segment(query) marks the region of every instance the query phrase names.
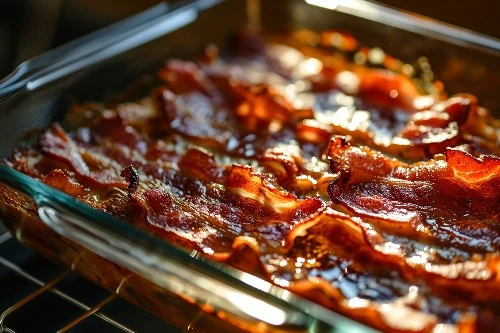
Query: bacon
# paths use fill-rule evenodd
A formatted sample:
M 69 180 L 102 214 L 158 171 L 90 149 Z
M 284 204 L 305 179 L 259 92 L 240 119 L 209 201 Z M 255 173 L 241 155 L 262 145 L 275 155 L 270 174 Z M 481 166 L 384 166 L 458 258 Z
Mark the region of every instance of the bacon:
M 70 167 L 77 177 L 90 184 L 102 187 L 116 186 L 117 187 L 126 188 L 127 184 L 120 178 L 118 169 L 120 167 L 104 156 L 91 153 L 87 150 L 78 146 L 64 131 L 59 125 L 53 125 L 48 131 L 44 133 L 40 139 L 39 145 L 42 153 L 64 163 Z
M 369 69 L 361 71 L 357 74 L 359 77 L 359 86 L 356 90 L 360 97 L 368 101 L 382 107 L 391 107 L 399 106 L 410 111 L 414 109 L 414 100 L 421 95 L 413 83 L 409 79 L 402 75 L 385 70 L 377 70 Z
M 463 315 L 437 300 L 436 295 L 445 295 L 450 299 L 456 299 L 455 307 L 462 302 L 461 308 L 464 314 L 469 310 L 464 300 L 498 304 L 498 257 L 481 262 L 468 261 L 458 264 L 449 262 L 445 264 L 434 264 L 429 252 L 420 254 L 420 262 L 414 257 L 406 256 L 369 225 L 358 219 L 327 209 L 322 215 L 319 222 L 308 229 L 308 238 L 315 251 L 310 251 L 303 242 L 296 242 L 296 253 L 289 253 L 277 260 L 275 256 L 268 260 L 263 258 L 267 272 L 275 282 L 305 297 L 370 324 L 384 331 L 408 331 L 427 332 L 433 329 L 438 329 L 440 320 L 453 317 L 467 319 Z M 383 277 L 391 276 L 390 289 L 386 300 L 379 296 L 375 296 L 376 302 L 361 296 L 368 286 L 375 285 L 376 290 L 384 289 Z M 281 277 L 289 274 L 300 275 L 292 283 Z M 416 287 L 423 278 L 431 289 Z M 297 266 L 302 273 L 296 274 Z M 399 321 L 405 317 L 404 323 Z
M 323 66 L 322 62 L 318 59 L 306 56 L 301 52 L 298 49 L 281 44 L 276 44 L 268 47 L 266 52 L 271 68 L 276 72 L 280 73 L 286 77 L 293 78 L 297 80 L 309 78 L 313 77 L 321 73 Z
M 316 120 L 310 119 L 306 119 L 296 125 L 296 135 L 298 139 L 302 142 L 317 144 L 323 144 L 329 141 L 332 135 L 333 131 L 329 126 L 322 123 Z
M 216 62 L 202 67 L 203 71 L 224 97 L 229 105 L 237 103 L 239 97 L 238 93 L 233 87 L 234 83 L 247 87 L 255 85 L 275 85 L 279 86 L 286 85 L 288 81 L 285 77 L 276 73 L 265 63 L 257 63 L 252 59 L 243 58 L 232 61 Z
M 282 182 L 290 182 L 294 180 L 298 173 L 298 167 L 294 157 L 291 153 L 285 150 L 284 151 L 278 148 L 272 149 L 267 149 L 264 153 L 260 160 L 263 166 L 264 166 L 271 170 L 274 175 Z
M 240 118 L 247 129 L 252 132 L 264 129 L 265 131 L 269 128 L 273 131 L 278 131 L 291 117 L 294 110 L 290 102 L 286 100 L 282 94 L 272 87 L 265 85 L 257 85 L 249 87 L 241 85 L 233 85 L 234 92 L 239 97 L 240 101 L 236 107 L 236 115 Z M 276 128 L 269 127 L 275 124 Z
M 456 264 L 451 261 L 443 263 L 435 263 L 433 257 L 424 252 L 409 256 L 404 253 L 402 244 L 389 242 L 369 224 L 328 210 L 325 217 L 310 233 L 314 234 L 320 232 L 330 242 L 336 243 L 340 241 L 344 242 L 345 250 L 349 252 L 348 256 L 357 261 L 361 261 L 368 271 L 397 271 L 410 283 L 417 278 L 424 279 L 436 294 L 448 294 L 448 297 L 453 297 L 453 293 L 460 289 L 462 298 L 470 298 L 480 302 L 499 301 L 498 295 L 500 274 L 499 268 L 500 258 L 496 256 L 480 261 L 464 261 Z
M 325 47 L 334 47 L 341 50 L 350 52 L 354 51 L 359 47 L 358 42 L 351 34 L 344 32 L 331 30 L 327 30 L 320 33 L 320 44 Z
M 195 149 L 191 148 L 183 155 L 178 164 L 180 169 L 182 169 L 184 173 L 190 177 L 195 179 L 199 179 L 205 181 L 215 181 L 220 178 L 221 178 L 224 170 L 218 166 L 212 153 L 210 153 L 199 148 Z
M 483 197 L 494 198 L 498 196 L 498 191 L 500 188 L 500 158 L 492 155 L 485 155 L 480 158 L 476 158 L 467 153 L 460 150 L 452 149 L 448 149 L 446 152 L 446 158 L 448 165 L 452 172 L 456 182 L 460 182 L 462 186 L 467 186 L 469 190 L 473 190 L 476 192 L 468 195 L 480 194 Z
M 315 221 L 314 217 L 320 213 L 324 206 L 320 200 L 312 198 L 299 200 L 291 194 L 277 189 L 260 175 L 252 173 L 250 169 L 238 166 L 232 166 L 226 172 L 226 176 L 221 179 L 226 181 L 221 184 L 205 184 L 199 181 L 193 181 L 173 171 L 169 174 L 164 183 L 142 179 L 138 189 L 129 192 L 131 197 L 147 214 L 148 224 L 164 231 L 172 238 L 182 242 L 188 242 L 208 255 L 221 260 L 229 257 L 235 239 L 241 235 L 256 239 L 260 249 L 290 247 L 293 243 L 292 229 L 300 225 L 309 225 Z M 288 239 L 287 243 L 282 243 L 282 239 Z
M 393 231 L 403 232 L 413 238 L 430 236 L 433 242 L 441 242 L 478 251 L 487 251 L 498 250 L 500 246 L 500 230 L 498 226 L 500 214 L 500 198 L 497 193 L 500 188 L 500 158 L 493 156 L 485 156 L 480 159 L 460 150 L 448 149 L 444 160 L 437 159 L 409 165 L 383 155 L 365 147 L 353 147 L 342 138 L 336 137 L 332 142 L 329 149 L 332 171 L 340 173 L 340 177 L 330 184 L 329 191 L 331 199 L 358 215 L 380 220 L 381 225 Z
M 117 116 L 121 119 L 123 123 L 136 129 L 140 132 L 151 130 L 150 126 L 151 120 L 155 120 L 159 116 L 157 111 L 152 102 L 150 98 L 145 98 L 138 102 L 129 102 L 116 105 L 116 112 Z
M 400 253 L 389 253 L 381 245 L 389 243 L 369 225 L 346 215 L 328 209 L 316 218 L 317 222 L 311 225 L 307 230 L 307 242 L 299 238 L 289 252 L 275 252 L 271 255 L 259 251 L 258 243 L 251 239 L 240 237 L 234 243 L 238 242 L 237 251 L 227 260 L 238 265 L 237 255 L 244 254 L 245 258 L 256 265 L 259 260 L 264 271 L 255 270 L 259 275 L 263 274 L 276 283 L 318 303 L 366 322 L 385 331 L 406 331 L 427 332 L 438 324 L 439 320 L 437 315 L 425 312 L 428 306 L 437 306 L 443 313 L 439 316 L 458 316 L 453 310 L 442 304 L 429 305 L 422 300 L 435 297 L 426 289 L 420 290 L 413 285 L 416 279 L 426 279 L 437 293 L 455 293 L 457 289 L 473 291 L 468 295 L 481 295 L 483 301 L 496 300 L 497 280 L 492 278 L 493 274 L 489 267 L 479 263 L 476 268 L 459 267 L 453 264 L 439 266 L 439 270 L 434 269 L 435 266 L 424 260 L 417 264 L 412 263 Z M 360 296 L 368 285 L 376 285 L 380 288 L 384 288 L 377 276 L 384 276 L 389 273 L 398 282 L 393 284 L 394 290 L 387 295 L 388 300 L 371 301 Z M 483 286 L 490 288 L 488 292 L 482 291 Z M 403 322 L 395 320 L 410 316 Z M 475 274 L 470 274 L 475 269 L 479 271 Z M 292 282 L 288 276 L 295 276 Z M 399 315 L 395 315 L 392 311 L 397 311 Z M 353 271 L 352 266 L 357 266 Z
M 53 169 L 43 177 L 43 182 L 68 194 L 77 197 L 82 196 L 88 193 L 88 189 L 83 186 L 75 181 L 72 176 L 67 170 L 63 169 Z
M 203 141 L 206 146 L 223 148 L 230 139 L 234 137 L 234 133 L 233 129 L 239 127 L 234 117 L 227 109 L 219 108 L 207 97 L 197 92 L 187 93 L 181 96 L 175 97 L 169 90 L 159 90 L 158 99 L 161 108 L 163 109 L 170 129 L 197 141 Z
M 467 120 L 463 126 L 467 132 L 484 139 L 489 142 L 492 142 L 496 147 L 495 153 L 498 153 L 500 144 L 500 121 L 492 116 L 488 110 L 479 107 L 475 107 L 468 114 Z
M 144 157 L 149 163 L 153 163 L 156 161 L 160 161 L 164 163 L 176 163 L 180 158 L 179 154 L 183 152 L 187 148 L 183 145 L 174 143 L 170 144 L 162 140 L 157 140 L 149 146 L 147 151 Z
M 171 91 L 178 95 L 194 92 L 199 92 L 210 98 L 218 104 L 222 103 L 222 98 L 215 87 L 195 63 L 189 61 L 177 60 L 169 60 L 166 64 L 158 73 L 159 77 L 163 80 Z
M 130 148 L 134 149 L 143 154 L 146 150 L 146 143 L 134 127 L 128 125 L 123 118 L 111 112 L 104 112 L 102 118 L 93 129 L 93 133 L 98 137 L 98 140 L 104 138 L 116 144 L 122 144 Z

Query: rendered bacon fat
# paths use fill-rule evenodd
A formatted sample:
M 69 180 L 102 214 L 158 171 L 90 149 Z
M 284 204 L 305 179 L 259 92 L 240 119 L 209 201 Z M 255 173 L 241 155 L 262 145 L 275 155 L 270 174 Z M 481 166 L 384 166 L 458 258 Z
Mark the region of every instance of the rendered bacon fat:
M 468 93 L 447 98 L 438 85 L 427 81 L 430 91 L 420 91 L 418 80 L 395 68 L 397 61 L 387 55 L 376 68 L 353 63 L 343 51 L 366 55 L 366 48 L 348 35 L 332 30 L 319 35 L 309 31 L 297 31 L 285 36 L 273 36 L 267 45 L 258 37 L 246 32 L 234 41 L 234 54 L 222 60 L 213 45 L 196 61 L 168 60 L 158 73 L 159 85 L 141 100 L 107 105 L 88 103 L 73 107 L 67 123 L 79 126 L 69 133 L 56 123 L 43 133 L 37 146 L 14 153 L 5 163 L 75 197 L 93 207 L 109 213 L 156 236 L 258 276 L 320 304 L 387 332 L 466 332 L 499 330 L 500 306 L 500 123 Z

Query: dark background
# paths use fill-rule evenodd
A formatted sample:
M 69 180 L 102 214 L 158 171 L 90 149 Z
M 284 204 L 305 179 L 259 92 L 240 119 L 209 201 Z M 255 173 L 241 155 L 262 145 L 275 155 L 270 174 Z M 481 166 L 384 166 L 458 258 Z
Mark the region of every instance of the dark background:
M 159 0 L 128 0 L 124 1 L 116 0 L 0 0 L 0 78 L 4 77 L 19 63 L 55 46 L 97 29 L 160 2 Z M 500 38 L 500 0 L 477 0 L 473 1 L 457 0 L 380 0 L 380 2 L 463 27 L 488 35 Z

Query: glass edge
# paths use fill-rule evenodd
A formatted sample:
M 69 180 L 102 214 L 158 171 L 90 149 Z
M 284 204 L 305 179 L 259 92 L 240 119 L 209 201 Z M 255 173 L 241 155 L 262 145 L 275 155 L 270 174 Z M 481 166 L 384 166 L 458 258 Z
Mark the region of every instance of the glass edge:
M 490 36 L 461 27 L 430 18 L 425 16 L 401 9 L 397 8 L 372 0 L 303 0 L 308 4 L 324 8 L 328 10 L 333 10 L 353 16 L 401 29 L 406 31 L 411 32 L 437 40 L 441 40 L 453 44 L 458 45 L 494 55 L 500 55 L 500 40 Z

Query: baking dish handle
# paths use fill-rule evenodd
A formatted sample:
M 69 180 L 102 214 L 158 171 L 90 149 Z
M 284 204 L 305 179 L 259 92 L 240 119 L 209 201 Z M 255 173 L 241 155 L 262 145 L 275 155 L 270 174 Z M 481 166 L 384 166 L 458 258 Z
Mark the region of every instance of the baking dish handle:
M 177 260 L 162 254 L 107 231 L 96 224 L 72 213 L 43 195 L 39 194 L 34 196 L 38 206 L 38 212 L 41 220 L 53 230 L 62 236 L 73 241 L 87 249 L 133 272 L 174 293 L 196 301 L 200 305 L 207 306 L 217 312 L 243 319 L 246 323 L 257 324 L 265 322 L 275 327 L 299 332 L 306 331 L 311 327 L 313 321 L 311 317 L 287 304 L 279 302 L 275 303 L 267 302 L 237 287 L 224 283 L 209 275 L 192 268 L 186 263 L 181 263 Z M 251 275 L 241 272 L 243 274 L 259 280 Z M 193 255 L 198 255 L 194 250 Z M 265 284 L 268 282 L 260 281 Z

